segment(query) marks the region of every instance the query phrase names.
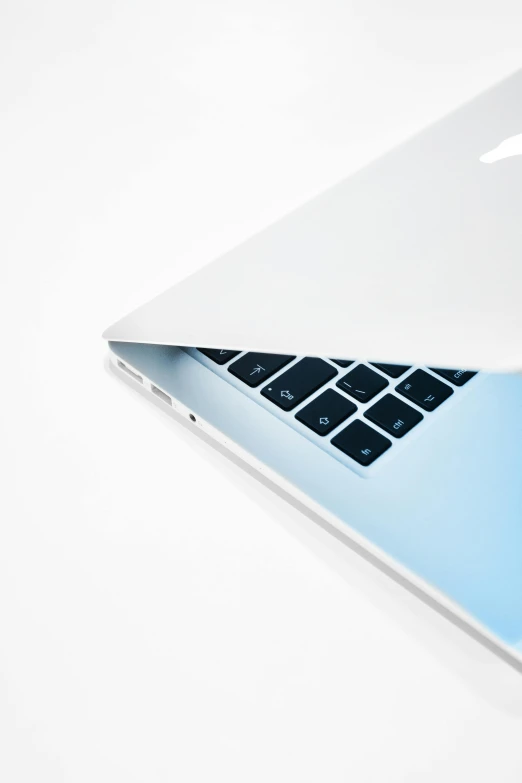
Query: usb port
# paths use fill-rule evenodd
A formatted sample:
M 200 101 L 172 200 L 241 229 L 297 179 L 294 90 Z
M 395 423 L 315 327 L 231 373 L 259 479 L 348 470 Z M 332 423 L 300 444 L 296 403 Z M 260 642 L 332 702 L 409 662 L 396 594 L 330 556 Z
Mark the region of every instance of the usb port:
M 151 384 L 151 390 L 153 393 L 155 395 L 164 402 L 170 405 L 172 405 L 172 400 L 170 396 L 157 387 L 155 385 Z

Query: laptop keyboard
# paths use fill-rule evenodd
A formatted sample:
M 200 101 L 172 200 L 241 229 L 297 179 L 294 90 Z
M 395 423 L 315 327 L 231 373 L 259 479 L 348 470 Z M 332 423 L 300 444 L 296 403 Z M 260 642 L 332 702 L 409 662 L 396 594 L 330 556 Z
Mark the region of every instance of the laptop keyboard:
M 476 376 L 476 372 L 460 369 L 421 368 L 405 365 L 374 363 L 343 359 L 330 359 L 200 348 L 185 350 L 205 365 L 246 393 L 315 443 L 361 475 L 368 475 L 368 469 L 385 454 L 389 456 L 401 443 L 423 428 L 440 407 L 448 406 L 448 401 Z

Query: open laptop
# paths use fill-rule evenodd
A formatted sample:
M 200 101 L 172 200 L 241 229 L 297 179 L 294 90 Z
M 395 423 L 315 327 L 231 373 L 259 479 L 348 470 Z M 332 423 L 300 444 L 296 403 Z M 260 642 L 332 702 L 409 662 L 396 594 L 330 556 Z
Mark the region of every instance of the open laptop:
M 464 626 L 518 664 L 522 664 L 522 375 L 522 70 L 107 329 L 113 366 L 246 461 L 452 614 Z

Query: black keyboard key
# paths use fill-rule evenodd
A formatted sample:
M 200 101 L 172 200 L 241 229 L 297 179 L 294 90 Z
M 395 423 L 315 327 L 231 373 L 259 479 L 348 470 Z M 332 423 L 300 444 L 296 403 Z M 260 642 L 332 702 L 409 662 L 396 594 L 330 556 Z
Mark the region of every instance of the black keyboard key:
M 391 394 L 387 394 L 365 412 L 364 416 L 377 425 L 396 438 L 401 438 L 414 427 L 424 418 L 421 413 Z
M 363 422 L 359 420 L 355 420 L 333 438 L 331 443 L 363 466 L 368 466 L 386 451 L 391 445 L 391 441 Z
M 240 353 L 240 351 L 236 351 L 221 349 L 214 349 L 198 348 L 197 350 L 215 362 L 219 365 L 223 365 L 229 361 Z
M 333 366 L 321 359 L 308 357 L 301 360 L 279 376 L 270 384 L 262 389 L 261 394 L 272 401 L 279 407 L 287 411 L 292 409 L 334 377 L 338 373 Z
M 401 383 L 396 387 L 396 391 L 418 405 L 426 411 L 433 411 L 443 402 L 453 394 L 453 389 L 447 385 L 426 372 L 422 370 L 416 370 Z
M 392 364 L 374 363 L 372 362 L 371 364 L 392 378 L 397 379 L 407 371 L 411 369 L 411 366 L 404 365 Z
M 361 364 L 356 367 L 336 383 L 338 387 L 356 399 L 362 402 L 369 401 L 388 385 L 388 381 L 379 374 Z
M 331 358 L 331 362 L 332 361 L 336 364 L 342 368 L 346 368 L 350 366 L 350 365 L 354 363 L 354 360 L 350 360 L 334 358 Z
M 476 372 L 468 371 L 461 369 L 456 370 L 452 369 L 429 368 L 434 372 L 459 387 L 461 387 L 477 374 Z
M 357 410 L 356 405 L 346 398 L 332 389 L 328 389 L 295 414 L 295 418 L 320 435 L 326 435 L 334 429 Z
M 228 371 L 251 387 L 255 387 L 259 385 L 290 362 L 296 356 L 259 353 L 250 352 L 244 355 L 228 367 Z

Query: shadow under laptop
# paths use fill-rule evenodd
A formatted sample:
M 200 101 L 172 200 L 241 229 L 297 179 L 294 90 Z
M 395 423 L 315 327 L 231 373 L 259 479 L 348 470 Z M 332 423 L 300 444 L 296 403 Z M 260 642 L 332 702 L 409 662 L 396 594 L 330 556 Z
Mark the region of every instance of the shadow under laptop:
M 363 592 L 365 598 L 386 611 L 387 616 L 449 670 L 469 689 L 501 710 L 522 717 L 522 663 L 452 613 L 354 542 L 350 541 L 316 514 L 205 434 L 129 378 L 114 369 L 107 357 L 105 371 L 121 380 L 137 396 L 141 396 L 155 416 L 161 416 L 190 447 L 195 448 L 220 471 L 228 474 L 241 491 L 246 493 L 270 513 L 284 529 L 337 573 L 352 589 Z

